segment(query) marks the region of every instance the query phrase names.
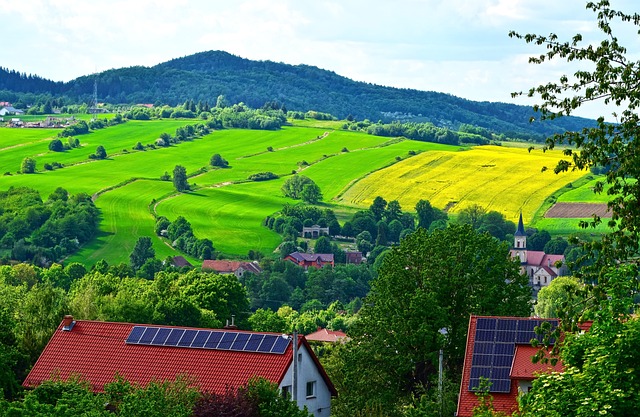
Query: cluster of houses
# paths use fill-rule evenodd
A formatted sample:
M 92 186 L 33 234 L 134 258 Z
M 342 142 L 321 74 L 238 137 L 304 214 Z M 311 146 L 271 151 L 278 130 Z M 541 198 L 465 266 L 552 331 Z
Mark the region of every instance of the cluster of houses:
M 71 125 L 76 121 L 73 116 L 68 118 L 47 116 L 43 121 L 24 122 L 20 117 L 9 117 L 5 120 L 5 116 L 20 116 L 24 115 L 24 111 L 14 107 L 8 102 L 0 102 L 0 122 L 6 122 L 8 127 L 21 128 L 19 127 L 30 128 L 63 128 Z
M 154 380 L 173 380 L 184 374 L 188 374 L 202 391 L 224 393 L 228 386 L 236 387 L 246 385 L 250 379 L 257 376 L 269 380 L 294 399 L 300 408 L 306 407 L 316 417 L 330 416 L 331 399 L 338 394 L 310 345 L 314 343 L 344 343 L 349 337 L 343 332 L 320 329 L 308 336 L 260 332 L 240 331 L 233 323 L 222 329 L 207 329 L 173 326 L 76 320 L 71 316 L 65 316 L 27 377 L 23 383 L 25 387 L 33 388 L 55 376 L 64 380 L 79 374 L 90 383 L 93 390 L 99 392 L 118 375 L 143 386 Z M 539 350 L 530 342 L 541 337 L 535 333 L 535 327 L 548 320 L 552 327 L 559 325 L 557 320 L 528 317 L 470 316 L 469 327 L 457 411 L 458 417 L 471 417 L 478 402 L 477 392 L 484 377 L 490 382 L 489 392 L 492 396 L 494 410 L 510 415 L 517 410 L 517 396 L 529 390 L 533 381 L 540 373 L 561 372 L 564 367 L 560 361 L 554 364 L 532 363 L 531 358 Z M 585 324 L 582 330 L 588 330 L 590 324 Z
M 312 349 L 312 343 L 341 343 L 349 340 L 345 333 L 320 328 L 308 336 L 246 331 L 240 330 L 232 323 L 223 329 L 205 329 L 171 326 L 78 320 L 66 315 L 22 385 L 32 388 L 55 375 L 62 379 L 78 374 L 90 382 L 92 388 L 99 393 L 117 374 L 142 386 L 154 380 L 170 380 L 187 373 L 203 391 L 222 393 L 230 386 L 236 387 L 244 385 L 254 376 L 262 377 L 276 384 L 283 393 L 288 393 L 300 408 L 306 407 L 314 416 L 330 416 L 331 399 L 337 392 Z M 509 415 L 516 411 L 518 394 L 529 391 L 533 379 L 540 373 L 563 371 L 562 363 L 550 364 L 532 363 L 531 358 L 539 350 L 530 341 L 541 337 L 533 330 L 546 320 L 553 326 L 558 326 L 558 320 L 529 317 L 504 317 L 470 316 L 462 379 L 456 416 L 471 416 L 478 401 L 476 393 L 483 379 L 489 380 L 494 409 Z M 555 277 L 566 273 L 563 257 L 527 250 L 525 229 L 520 215 L 511 256 L 520 260 L 523 273 L 527 274 L 534 289 L 548 285 Z M 239 276 L 247 273 L 260 274 L 262 270 L 256 261 L 209 260 L 203 263 L 202 270 Z M 295 252 L 284 258 L 307 269 L 334 265 L 334 254 L 312 254 Z M 315 226 L 302 231 L 314 237 L 321 236 L 325 231 Z M 346 258 L 354 263 L 362 262 L 362 253 L 350 252 Z M 187 260 L 180 256 L 173 258 L 174 266 L 192 266 Z

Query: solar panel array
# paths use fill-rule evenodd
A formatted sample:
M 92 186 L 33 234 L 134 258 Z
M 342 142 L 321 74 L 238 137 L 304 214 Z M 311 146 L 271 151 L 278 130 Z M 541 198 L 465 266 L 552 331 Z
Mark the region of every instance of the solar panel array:
M 532 339 L 542 340 L 542 336 L 536 334 L 534 329 L 545 321 L 549 321 L 553 329 L 558 326 L 557 320 L 538 320 L 503 318 L 478 318 L 476 322 L 475 340 L 473 352 L 469 390 L 472 391 L 480 386 L 480 378 L 487 378 L 491 383 L 489 392 L 504 393 L 509 393 L 511 388 L 510 372 L 515 352 L 516 344 L 525 344 L 529 345 Z
M 218 330 L 203 330 L 142 326 L 133 326 L 125 342 L 129 344 L 194 348 L 250 352 L 284 354 L 290 342 L 289 337 L 270 334 L 248 333 Z

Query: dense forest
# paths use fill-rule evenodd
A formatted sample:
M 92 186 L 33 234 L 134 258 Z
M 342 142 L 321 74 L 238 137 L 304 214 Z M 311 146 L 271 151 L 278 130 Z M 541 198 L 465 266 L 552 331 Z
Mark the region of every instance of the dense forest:
M 456 130 L 463 124 L 479 126 L 510 137 L 531 140 L 540 140 L 554 132 L 579 129 L 592 123 L 586 119 L 568 117 L 549 121 L 529 123 L 530 118 L 536 116 L 532 108 L 505 103 L 477 102 L 442 93 L 394 88 L 354 81 L 330 71 L 311 66 L 247 60 L 221 51 L 208 51 L 176 59 L 151 67 L 134 67 L 108 70 L 93 76 L 84 76 L 66 83 L 55 82 L 0 67 L 0 100 L 19 101 L 22 93 L 62 95 L 73 101 L 91 102 L 96 80 L 99 100 L 111 103 L 147 103 L 175 105 L 189 99 L 214 103 L 221 94 L 231 103 L 243 102 L 251 107 L 259 108 L 266 102 L 276 100 L 285 105 L 287 109 L 301 111 L 314 110 L 330 113 L 340 118 L 351 116 L 359 120 L 429 122 L 439 127 L 447 127 Z

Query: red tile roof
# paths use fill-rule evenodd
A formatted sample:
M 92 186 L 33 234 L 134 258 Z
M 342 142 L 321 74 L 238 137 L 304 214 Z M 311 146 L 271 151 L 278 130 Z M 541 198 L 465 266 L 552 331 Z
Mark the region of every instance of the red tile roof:
M 345 340 L 348 338 L 345 332 L 338 331 L 334 331 L 326 329 L 320 329 L 304 337 L 309 341 L 330 342 L 337 342 L 341 340 Z
M 556 362 L 556 364 L 546 363 L 544 364 L 540 362 L 532 363 L 532 357 L 538 352 L 539 348 L 528 345 L 517 345 L 512 365 L 510 376 L 511 378 L 521 380 L 531 380 L 535 379 L 537 374 L 555 372 L 563 372 L 563 367 L 561 361 Z
M 202 270 L 212 270 L 219 273 L 234 273 L 241 267 L 245 270 L 252 273 L 256 274 L 260 274 L 262 271 L 257 262 L 232 261 L 230 260 L 205 260 L 202 265 Z
M 202 269 L 209 269 L 217 272 L 224 273 L 232 273 L 236 271 L 240 267 L 241 261 L 219 260 L 205 260 L 202 265 Z
M 183 374 L 195 379 L 195 384 L 203 391 L 224 393 L 227 386 L 237 387 L 246 384 L 252 376 L 259 376 L 277 384 L 281 382 L 292 360 L 292 343 L 288 345 L 284 354 L 159 346 L 129 344 L 124 343 L 135 324 L 77 320 L 70 331 L 63 330 L 63 322 L 57 329 L 22 385 L 29 387 L 34 387 L 56 375 L 65 380 L 72 374 L 79 374 L 90 382 L 94 391 L 102 391 L 105 384 L 112 382 L 117 373 L 129 381 L 145 385 L 153 380 L 171 380 Z M 334 396 L 335 389 L 305 339 L 301 336 L 298 343 L 304 344 Z

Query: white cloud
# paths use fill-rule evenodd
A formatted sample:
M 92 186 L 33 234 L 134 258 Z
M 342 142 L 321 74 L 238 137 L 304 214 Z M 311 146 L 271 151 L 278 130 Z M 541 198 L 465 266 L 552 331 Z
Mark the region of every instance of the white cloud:
M 369 0 L 318 0 L 310 3 L 293 0 L 243 0 L 228 2 L 199 0 L 160 2 L 153 0 L 23 0 L 19 2 L 5 2 L 0 9 L 0 37 L 13 40 L 4 43 L 0 53 L 0 62 L 2 66 L 59 80 L 67 80 L 99 70 L 137 65 L 153 65 L 170 59 L 208 50 L 223 50 L 247 58 L 317 66 L 357 80 L 400 87 L 440 91 L 476 100 L 509 101 L 513 90 L 524 90 L 541 82 L 555 80 L 562 71 L 571 73 L 571 68 L 558 63 L 541 66 L 526 64 L 528 54 L 537 53 L 536 48 L 507 37 L 508 30 L 546 34 L 554 30 L 567 37 L 579 32 L 590 38 L 597 32 L 590 12 L 585 11 L 583 2 L 548 0 L 401 0 L 393 2 Z M 613 6 L 633 10 L 633 2 L 612 0 Z M 640 46 L 634 31 L 627 31 L 631 47 Z

